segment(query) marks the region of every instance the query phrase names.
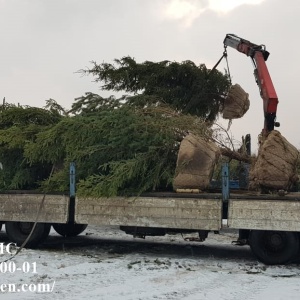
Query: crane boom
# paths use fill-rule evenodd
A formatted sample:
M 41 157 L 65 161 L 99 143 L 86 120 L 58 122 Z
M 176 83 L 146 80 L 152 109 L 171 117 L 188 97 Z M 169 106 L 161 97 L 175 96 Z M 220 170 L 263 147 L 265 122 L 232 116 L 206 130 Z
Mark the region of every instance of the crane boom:
M 273 83 L 266 64 L 269 54 L 264 45 L 257 45 L 239 37 L 233 34 L 227 34 L 224 40 L 224 45 L 225 49 L 227 46 L 231 47 L 244 54 L 251 57 L 255 67 L 254 74 L 256 82 L 259 86 L 260 94 L 263 100 L 264 121 L 264 125 L 263 134 L 267 135 L 271 131 L 274 129 L 274 126 L 279 126 L 279 123 L 275 122 L 277 109 L 278 99 Z

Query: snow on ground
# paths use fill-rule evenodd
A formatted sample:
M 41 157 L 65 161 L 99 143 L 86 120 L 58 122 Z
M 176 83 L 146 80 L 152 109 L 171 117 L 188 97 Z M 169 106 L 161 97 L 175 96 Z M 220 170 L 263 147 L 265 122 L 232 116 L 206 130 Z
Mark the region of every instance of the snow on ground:
M 144 240 L 131 237 L 113 227 L 88 227 L 84 233 L 75 238 L 64 238 L 51 231 L 51 235 L 42 247 L 35 250 L 25 249 L 10 262 L 15 264 L 16 268 L 21 268 L 29 264 L 31 272 L 36 262 L 36 274 L 26 273 L 22 271 L 8 272 L 0 272 L 0 284 L 4 284 L 7 289 L 0 292 L 0 299 L 7 300 L 22 299 L 66 299 L 78 300 L 85 299 L 127 299 L 186 299 L 193 300 L 238 299 L 291 300 L 300 298 L 300 274 L 299 265 L 295 264 L 284 266 L 266 266 L 255 259 L 248 246 L 240 247 L 230 243 L 237 238 L 235 234 L 222 232 L 218 235 L 211 233 L 205 242 L 187 242 L 182 239 L 190 235 L 170 235 L 163 237 L 148 237 Z M 15 284 L 20 290 L 23 284 L 28 290 L 30 283 L 32 288 L 38 289 L 38 284 L 48 284 L 53 290 L 47 293 L 23 291 L 17 292 L 8 291 L 8 284 Z M 8 243 L 5 234 L 0 233 L 0 243 Z M 8 258 L 9 254 L 2 254 L 0 260 Z

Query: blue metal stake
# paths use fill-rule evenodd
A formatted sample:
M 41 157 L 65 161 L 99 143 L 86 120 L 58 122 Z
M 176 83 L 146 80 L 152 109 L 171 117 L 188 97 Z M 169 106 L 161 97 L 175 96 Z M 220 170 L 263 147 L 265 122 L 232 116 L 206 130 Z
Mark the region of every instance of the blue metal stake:
M 222 195 L 223 201 L 228 201 L 230 196 L 229 183 L 229 167 L 228 163 L 224 163 L 222 166 Z
M 70 164 L 70 197 L 75 197 L 75 164 L 76 163 L 72 162 Z

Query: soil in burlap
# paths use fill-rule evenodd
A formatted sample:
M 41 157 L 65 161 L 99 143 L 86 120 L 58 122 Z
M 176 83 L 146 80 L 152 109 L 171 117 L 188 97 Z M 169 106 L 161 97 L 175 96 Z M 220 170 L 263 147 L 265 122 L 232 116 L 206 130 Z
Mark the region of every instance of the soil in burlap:
M 208 188 L 211 180 L 215 165 L 219 157 L 220 153 L 218 148 L 213 142 L 207 141 L 204 139 L 191 134 L 183 139 L 181 143 L 177 159 L 176 175 L 173 182 L 173 186 L 174 190 L 181 189 L 198 189 L 203 190 Z
M 299 154 L 298 150 L 281 135 L 279 131 L 273 130 L 261 144 L 256 162 L 251 168 L 249 176 L 249 189 L 254 190 L 261 188 L 267 188 L 273 190 L 283 189 L 288 190 L 292 185 L 298 181 L 297 164 Z
M 224 101 L 224 107 L 223 105 L 222 115 L 224 119 L 234 119 L 241 118 L 248 110 L 250 106 L 249 95 L 242 89 L 240 85 L 236 84 L 232 85 L 226 98 Z

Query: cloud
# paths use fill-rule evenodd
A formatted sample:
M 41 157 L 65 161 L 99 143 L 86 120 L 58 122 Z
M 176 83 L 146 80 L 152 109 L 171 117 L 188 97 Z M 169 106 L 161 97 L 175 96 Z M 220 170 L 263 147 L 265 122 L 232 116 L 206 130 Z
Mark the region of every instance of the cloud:
M 225 0 L 227 1 L 221 0 L 209 0 L 209 9 L 221 13 L 225 13 L 229 12 L 238 7 L 242 5 L 257 5 L 261 4 L 264 0 Z
M 198 16 L 207 10 L 209 2 L 210 1 L 200 1 L 180 0 L 172 0 L 166 5 L 164 13 L 167 18 L 172 19 L 178 20 L 182 20 L 184 24 L 184 26 L 189 27 Z
M 221 14 L 225 14 L 231 11 L 240 6 L 245 5 L 257 5 L 261 4 L 264 0 L 210 0 L 171 0 L 165 5 L 164 12 L 164 16 L 170 19 L 178 20 L 182 21 L 183 26 L 187 27 L 191 26 L 195 19 L 197 19 L 200 15 L 209 10 Z

